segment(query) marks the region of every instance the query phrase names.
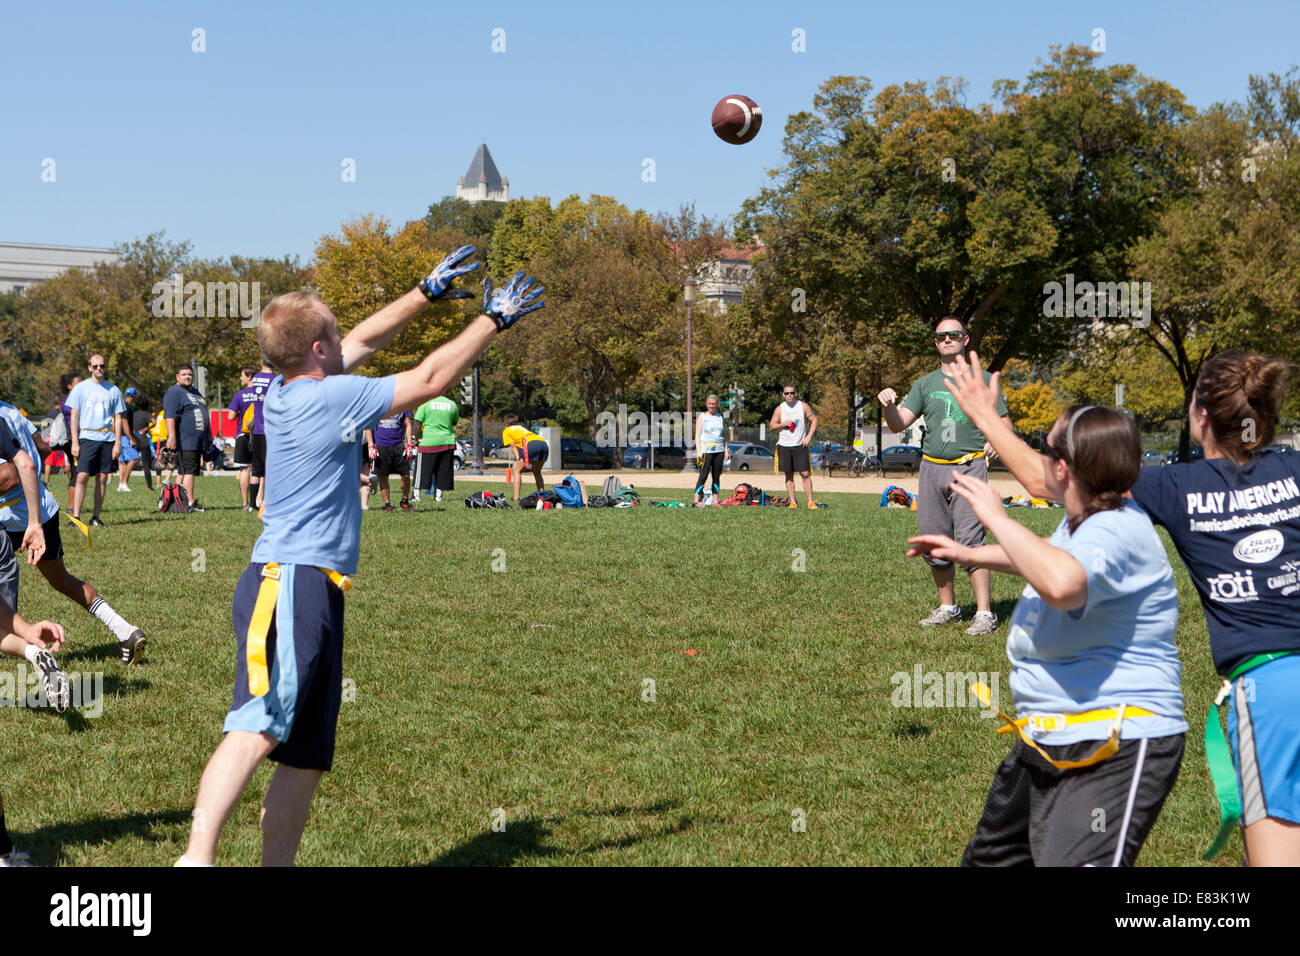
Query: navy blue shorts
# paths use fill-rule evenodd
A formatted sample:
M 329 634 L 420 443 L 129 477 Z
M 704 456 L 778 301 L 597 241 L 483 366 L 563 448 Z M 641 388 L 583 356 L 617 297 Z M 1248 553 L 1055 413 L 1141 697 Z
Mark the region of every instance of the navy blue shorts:
M 327 771 L 332 767 L 337 721 L 341 702 L 344 595 L 318 567 L 280 564 L 280 581 L 276 607 L 267 636 L 266 651 L 270 688 L 262 698 L 249 692 L 246 638 L 262 579 L 263 563 L 252 563 L 241 576 L 233 598 L 233 621 L 237 644 L 237 669 L 232 706 L 222 731 L 240 730 L 268 734 L 281 742 L 269 755 L 272 760 L 297 768 Z
M 84 440 L 79 443 L 80 456 L 77 460 L 77 472 L 93 475 L 105 474 L 115 470 L 112 454 L 113 441 L 98 441 Z
M 545 441 L 535 440 L 527 442 L 527 453 L 528 467 L 530 468 L 539 464 L 543 464 L 547 461 L 549 450 L 548 444 Z

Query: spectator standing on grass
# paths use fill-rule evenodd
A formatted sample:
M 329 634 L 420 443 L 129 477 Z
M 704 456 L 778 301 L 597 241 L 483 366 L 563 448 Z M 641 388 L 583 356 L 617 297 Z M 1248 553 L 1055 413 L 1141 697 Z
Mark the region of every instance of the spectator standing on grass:
M 878 395 L 888 427 L 898 435 L 923 415 L 926 424 L 919 475 L 916 509 L 920 533 L 949 535 L 968 548 L 983 545 L 986 532 L 969 503 L 951 488 L 957 475 L 970 475 L 984 482 L 988 477 L 987 457 L 992 450 L 983 433 L 969 420 L 944 384 L 953 374 L 970 341 L 963 320 L 947 315 L 935 324 L 934 341 L 940 357 L 940 368 L 917 379 L 900 406 L 894 388 L 884 388 Z M 941 605 L 919 623 L 928 628 L 962 619 L 955 595 L 955 568 L 949 559 L 926 555 Z M 981 568 L 966 567 L 978 608 L 967 633 L 973 636 L 993 633 L 999 622 L 991 607 L 989 570 Z M 998 414 L 1010 428 L 1005 402 L 999 397 Z
M 202 469 L 204 454 L 208 441 L 209 425 L 207 404 L 201 393 L 193 387 L 194 370 L 187 364 L 176 367 L 176 384 L 169 388 L 164 397 L 164 411 L 168 427 L 167 447 L 177 453 L 181 483 L 189 498 L 191 510 L 201 512 L 205 510 L 195 501 L 194 480 Z
M 250 498 L 251 439 L 255 405 L 251 397 L 254 393 L 251 383 L 258 370 L 253 366 L 244 366 L 240 373 L 240 389 L 236 391 L 224 414 L 227 421 L 235 423 L 236 431 L 233 460 L 238 473 L 241 506 L 247 511 L 256 511 L 255 494 Z
M 130 435 L 139 454 L 148 490 L 153 490 L 153 458 L 152 427 L 153 417 L 148 399 L 141 395 L 136 395 L 129 424 L 131 430 Z
M 51 427 L 51 450 L 62 452 L 68 479 L 67 503 L 70 512 L 72 508 L 76 469 L 73 457 L 70 426 L 71 420 L 71 410 L 67 403 L 71 392 L 82 380 L 82 376 L 76 373 L 66 373 L 61 376 L 60 383 L 62 395 L 55 422 Z M 50 457 L 46 456 L 43 479 L 48 486 L 51 473 Z
M 455 401 L 445 395 L 436 397 L 420 406 L 414 414 L 414 420 L 420 431 L 418 442 L 420 490 L 426 492 L 435 487 L 435 502 L 441 502 L 444 491 L 454 490 L 454 457 L 456 449 L 454 427 L 459 420 L 459 410 Z
M 706 411 L 698 414 L 695 432 L 695 447 L 700 460 L 700 470 L 697 479 L 694 501 L 699 503 L 707 492 L 716 502 L 720 493 L 720 481 L 724 460 L 729 461 L 731 456 L 724 439 L 724 419 L 719 413 L 720 401 L 716 394 L 710 394 L 706 400 Z
M 118 458 L 123 435 L 126 406 L 121 391 L 106 379 L 106 362 L 104 356 L 97 353 L 91 356 L 89 367 L 91 378 L 84 380 L 73 389 L 67 403 L 71 411 L 70 430 L 73 456 L 77 461 L 77 476 L 73 496 L 72 515 L 80 519 L 87 484 L 91 475 L 95 476 L 93 514 L 88 524 L 93 527 L 104 527 L 100 513 L 109 475 L 114 469 L 114 460 Z
M 395 510 L 391 504 L 389 479 L 390 475 L 399 475 L 401 492 L 400 506 L 403 511 L 411 511 L 409 461 L 412 448 L 412 421 L 410 411 L 380 419 L 373 429 L 366 429 L 364 434 L 372 467 L 372 472 L 377 478 L 384 504 L 383 511 L 390 512 Z
M 796 472 L 801 476 L 808 508 L 815 509 L 816 505 L 813 499 L 809 446 L 818 426 L 818 418 L 808 404 L 797 398 L 797 387 L 789 383 L 783 387 L 783 401 L 774 410 L 768 427 L 777 433 L 778 470 L 784 472 L 789 508 L 797 508 L 794 476 Z
M 128 480 L 136 462 L 143 458 L 136 445 L 133 426 L 138 407 L 138 391 L 133 387 L 128 387 L 123 395 L 125 405 L 123 434 L 120 454 L 118 459 L 119 480 L 118 491 L 131 492 Z

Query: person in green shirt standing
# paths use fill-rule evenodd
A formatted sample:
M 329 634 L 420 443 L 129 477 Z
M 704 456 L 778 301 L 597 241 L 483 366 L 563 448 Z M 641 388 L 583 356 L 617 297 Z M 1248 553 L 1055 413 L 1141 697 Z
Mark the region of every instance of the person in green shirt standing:
M 436 485 L 435 502 L 440 502 L 444 491 L 454 490 L 454 462 L 455 444 L 454 427 L 459 419 L 458 405 L 445 395 L 430 400 L 419 407 L 414 414 L 414 421 L 421 429 L 417 448 L 419 455 L 419 490 L 426 492 Z
M 951 490 L 957 474 L 970 474 L 985 482 L 988 477 L 987 459 L 993 452 L 981 431 L 971 423 L 944 382 L 955 374 L 955 362 L 967 349 L 969 338 L 963 319 L 949 315 L 937 321 L 934 335 L 941 362 L 939 369 L 919 377 L 899 407 L 896 391 L 886 387 L 878 395 L 886 422 L 894 433 L 900 433 L 924 415 L 925 423 L 916 512 L 921 534 L 946 534 L 968 548 L 984 545 L 985 529 L 968 503 Z M 955 568 L 950 560 L 927 558 L 941 605 L 919 623 L 932 627 L 961 619 L 961 611 L 955 600 Z M 966 633 L 974 636 L 992 633 L 999 624 L 990 604 L 990 570 L 967 567 L 978 610 Z M 1010 426 L 1004 399 L 999 395 L 997 413 Z

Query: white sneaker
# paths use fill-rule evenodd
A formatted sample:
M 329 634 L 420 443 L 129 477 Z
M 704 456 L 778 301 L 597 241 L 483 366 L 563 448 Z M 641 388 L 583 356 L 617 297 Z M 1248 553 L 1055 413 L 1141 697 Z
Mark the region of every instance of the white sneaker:
M 8 854 L 0 856 L 0 868 L 11 867 L 31 867 L 28 854 L 22 852 L 15 849 Z
M 133 490 L 127 485 L 119 484 L 117 490 L 121 492 L 129 492 Z
M 972 624 L 965 631 L 968 635 L 977 636 L 993 633 L 998 627 L 998 617 L 990 611 L 980 611 L 975 614 Z
M 952 610 L 947 610 L 941 605 L 934 610 L 928 617 L 919 622 L 924 626 L 936 626 L 945 624 L 953 621 L 960 620 L 961 616 L 960 609 Z

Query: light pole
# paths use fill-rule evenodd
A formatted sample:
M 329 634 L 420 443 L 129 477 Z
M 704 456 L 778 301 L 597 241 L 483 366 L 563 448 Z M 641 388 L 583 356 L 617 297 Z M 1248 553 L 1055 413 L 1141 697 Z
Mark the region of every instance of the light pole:
M 695 427 L 693 415 L 693 383 L 692 329 L 693 307 L 697 297 L 697 281 L 693 276 L 686 279 L 684 285 L 684 298 L 687 312 L 686 335 L 686 433 L 685 440 L 688 452 L 693 451 Z M 690 458 L 685 469 L 690 470 Z

